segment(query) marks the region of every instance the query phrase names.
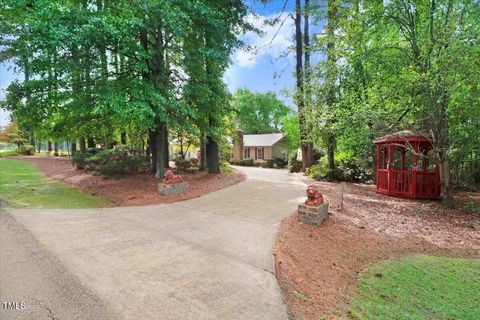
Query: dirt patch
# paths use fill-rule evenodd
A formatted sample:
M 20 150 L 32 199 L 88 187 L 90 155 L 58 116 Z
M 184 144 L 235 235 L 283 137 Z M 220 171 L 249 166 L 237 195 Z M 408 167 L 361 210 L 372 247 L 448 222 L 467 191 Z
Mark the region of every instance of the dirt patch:
M 450 210 L 443 208 L 438 202 L 422 201 L 394 198 L 375 193 L 375 186 L 315 182 L 331 206 L 330 214 L 323 224 L 317 228 L 299 222 L 297 213 L 283 220 L 278 234 L 275 252 L 277 277 L 290 311 L 295 319 L 336 319 L 347 315 L 348 303 L 354 294 L 357 275 L 370 264 L 389 258 L 395 258 L 411 254 L 438 254 L 450 256 L 480 258 L 480 214 L 461 208 Z M 479 193 L 463 193 L 456 196 L 460 203 L 467 201 L 480 201 Z
M 29 161 L 36 164 L 40 171 L 47 176 L 74 186 L 92 194 L 106 199 L 110 206 L 130 206 L 154 204 L 169 203 L 191 199 L 229 186 L 242 181 L 246 178 L 241 173 L 223 174 L 211 174 L 200 172 L 186 174 L 182 175 L 185 181 L 189 183 L 189 188 L 187 192 L 175 195 L 161 196 L 157 191 L 157 186 L 159 181 L 150 174 L 136 174 L 130 175 L 120 178 L 112 178 L 106 179 L 100 176 L 94 176 L 90 173 L 84 170 L 78 170 L 73 167 L 68 159 L 60 157 L 22 157 L 18 159 Z

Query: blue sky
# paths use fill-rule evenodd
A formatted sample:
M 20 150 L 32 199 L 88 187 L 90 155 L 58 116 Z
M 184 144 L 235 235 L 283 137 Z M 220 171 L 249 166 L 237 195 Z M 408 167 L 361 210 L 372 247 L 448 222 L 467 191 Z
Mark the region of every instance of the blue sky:
M 224 80 L 232 93 L 239 88 L 247 88 L 256 92 L 262 92 L 271 91 L 276 92 L 283 101 L 292 107 L 292 100 L 289 93 L 293 90 L 295 82 L 293 75 L 295 64 L 294 53 L 287 50 L 294 45 L 294 21 L 288 15 L 294 11 L 294 0 L 288 0 L 285 11 L 280 17 L 278 25 L 270 26 L 264 23 L 265 18 L 274 18 L 279 16 L 285 1 L 281 0 L 274 0 L 265 5 L 257 1 L 247 1 L 251 11 L 257 13 L 248 15 L 247 19 L 259 29 L 263 31 L 262 36 L 252 32 L 239 36 L 252 50 L 245 48 L 237 50 L 232 54 L 232 63 L 224 75 Z M 14 79 L 21 79 L 23 75 L 13 72 L 11 63 L 0 64 L 0 99 L 4 98 L 6 88 Z M 0 109 L 0 125 L 5 125 L 8 121 L 8 114 Z M 285 20 L 281 28 L 280 22 Z

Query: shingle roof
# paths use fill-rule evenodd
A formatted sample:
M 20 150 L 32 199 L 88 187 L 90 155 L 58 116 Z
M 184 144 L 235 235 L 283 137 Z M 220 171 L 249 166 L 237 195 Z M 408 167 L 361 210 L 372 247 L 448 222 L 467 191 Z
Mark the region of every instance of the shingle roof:
M 284 136 L 282 133 L 275 133 L 271 134 L 245 134 L 244 137 L 244 146 L 246 147 L 265 146 L 272 146 L 281 140 Z

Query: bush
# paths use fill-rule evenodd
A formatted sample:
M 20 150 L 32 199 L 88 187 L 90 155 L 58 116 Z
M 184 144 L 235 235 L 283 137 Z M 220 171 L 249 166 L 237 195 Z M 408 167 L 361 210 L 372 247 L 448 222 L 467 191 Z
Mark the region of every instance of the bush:
M 328 158 L 326 157 L 322 157 L 318 162 L 318 163 L 313 165 L 309 168 L 306 169 L 306 175 L 315 180 L 319 180 L 326 179 L 329 175 L 328 162 Z
M 23 145 L 21 145 L 18 149 L 18 154 L 23 155 L 34 155 L 35 151 L 35 147 L 31 145 L 27 144 Z
M 262 159 L 257 159 L 256 161 L 255 159 L 253 164 L 255 167 L 268 168 L 268 162 Z
M 313 179 L 318 180 L 339 180 L 353 182 L 371 182 L 372 176 L 370 172 L 366 169 L 360 167 L 354 163 L 340 160 L 337 162 L 337 166 L 335 170 L 331 171 L 328 167 L 328 158 L 323 156 L 318 163 L 313 165 L 306 170 L 306 174 Z
M 147 164 L 144 157 L 138 157 L 128 156 L 116 162 L 106 164 L 101 166 L 96 169 L 96 172 L 104 176 L 115 176 L 119 175 L 126 174 L 138 173 L 144 170 L 147 166 Z
M 362 183 L 372 182 L 372 176 L 371 169 L 363 168 L 355 163 L 351 162 L 339 161 L 337 165 L 336 174 L 335 178 L 339 178 L 339 179 L 351 182 L 364 182 Z
M 275 157 L 274 159 L 273 157 L 274 167 L 279 168 L 285 168 L 287 166 L 288 162 L 285 158 Z
M 293 173 L 296 172 L 300 172 L 302 168 L 302 162 L 298 160 L 297 159 L 297 153 L 295 152 L 291 154 L 288 161 L 288 168 L 289 172 Z
M 189 160 L 191 164 L 192 167 L 199 167 L 199 159 L 195 158 L 190 158 L 190 160 Z
M 242 166 L 253 166 L 254 164 L 254 160 L 250 158 L 247 158 L 240 160 L 239 165 Z
M 0 158 L 3 157 L 13 156 L 17 156 L 18 155 L 18 151 L 16 150 L 9 150 L 11 151 L 6 151 L 0 152 Z
M 100 166 L 117 162 L 129 157 L 134 158 L 138 158 L 143 159 L 144 157 L 142 151 L 134 148 L 130 148 L 124 145 L 111 149 L 89 148 L 85 154 L 83 154 L 76 152 L 72 155 L 71 162 L 79 169 L 85 169 L 93 170 Z
M 78 169 L 84 169 L 86 165 L 87 161 L 86 159 L 86 155 L 79 152 L 75 152 L 72 156 L 70 162 Z
M 220 169 L 221 173 L 226 173 L 228 174 L 233 172 L 232 167 L 231 169 L 230 164 L 228 161 L 223 160 L 220 164 Z
M 275 164 L 275 162 L 273 158 L 270 158 L 265 160 L 266 162 L 266 167 L 270 168 L 274 168 Z
M 190 160 L 178 159 L 176 160 L 175 161 L 175 165 L 176 167 L 178 172 L 185 172 L 190 168 L 192 164 Z

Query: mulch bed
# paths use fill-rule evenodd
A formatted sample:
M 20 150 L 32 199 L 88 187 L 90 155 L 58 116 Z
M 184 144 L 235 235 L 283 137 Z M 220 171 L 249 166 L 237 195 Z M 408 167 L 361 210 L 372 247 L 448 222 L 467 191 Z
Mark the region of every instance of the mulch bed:
M 191 199 L 224 188 L 242 181 L 246 178 L 241 173 L 221 174 L 211 174 L 200 172 L 182 174 L 183 180 L 189 183 L 189 190 L 180 194 L 163 196 L 158 193 L 157 188 L 159 181 L 151 174 L 134 174 L 128 175 L 118 178 L 104 178 L 100 176 L 93 176 L 90 172 L 83 170 L 78 170 L 73 167 L 68 159 L 61 157 L 18 157 L 18 159 L 25 160 L 36 164 L 40 171 L 47 176 L 79 188 L 93 195 L 97 195 L 107 200 L 108 206 L 131 206 L 169 203 Z
M 375 186 L 362 185 L 314 182 L 330 204 L 330 214 L 323 224 L 317 228 L 300 223 L 296 213 L 282 221 L 274 253 L 275 257 L 277 278 L 291 313 L 295 319 L 339 319 L 348 315 L 348 303 L 355 294 L 355 285 L 358 274 L 368 266 L 381 260 L 415 254 L 435 254 L 458 257 L 480 258 L 480 214 L 466 210 L 460 205 L 468 201 L 480 201 L 480 193 L 461 193 L 455 197 L 460 203 L 457 209 L 451 210 L 442 207 L 439 202 L 412 200 L 389 197 L 375 193 Z

